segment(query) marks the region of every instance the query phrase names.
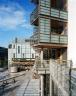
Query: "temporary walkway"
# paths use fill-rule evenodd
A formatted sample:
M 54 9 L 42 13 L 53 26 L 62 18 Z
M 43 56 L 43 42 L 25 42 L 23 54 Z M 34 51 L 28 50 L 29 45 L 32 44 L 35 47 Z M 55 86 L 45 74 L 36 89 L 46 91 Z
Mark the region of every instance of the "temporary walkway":
M 37 79 L 32 79 L 29 83 L 25 91 L 23 96 L 39 96 L 39 80 Z
M 39 79 L 33 79 L 32 77 L 32 73 L 31 73 L 26 76 L 27 77 L 23 79 L 25 79 L 23 84 L 22 84 L 17 92 L 16 96 L 40 96 L 39 92 L 40 94 L 39 87 Z

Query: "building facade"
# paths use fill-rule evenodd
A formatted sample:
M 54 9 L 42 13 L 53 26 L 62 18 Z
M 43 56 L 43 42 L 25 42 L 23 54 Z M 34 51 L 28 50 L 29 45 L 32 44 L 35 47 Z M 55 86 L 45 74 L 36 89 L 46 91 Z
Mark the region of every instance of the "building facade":
M 59 92 L 58 90 L 56 93 L 56 89 L 57 91 L 58 89 L 55 83 L 53 82 L 52 82 L 50 74 L 52 74 L 52 71 L 56 72 L 54 71 L 56 70 L 52 70 L 53 68 L 50 64 L 50 63 L 52 64 L 54 63 L 60 65 L 58 64 L 63 64 L 65 60 L 67 66 L 67 53 L 68 37 L 68 0 L 32 0 L 30 1 L 36 5 L 36 7 L 31 14 L 30 19 L 31 23 L 34 27 L 34 31 L 32 36 L 31 37 L 32 41 L 33 39 L 35 40 L 32 44 L 40 54 L 40 58 L 39 56 L 37 59 L 38 62 L 37 67 L 37 71 L 39 75 L 40 73 L 41 83 L 41 96 L 70 96 L 68 95 L 64 95 L 67 94 L 67 92 L 63 92 L 66 93 L 63 95 L 58 94 L 57 92 Z M 65 72 L 62 72 L 62 74 L 65 74 Z M 39 62 L 38 64 L 39 61 L 40 63 L 42 65 L 39 65 Z M 60 70 L 63 68 L 59 67 Z M 59 74 L 56 74 L 60 76 L 60 72 Z M 59 82 L 58 84 L 60 83 L 61 85 L 60 81 L 57 82 Z M 51 66 L 50 68 L 49 70 L 49 66 Z M 38 61 L 38 58 L 40 60 Z M 68 73 L 69 75 L 69 70 Z M 58 79 L 58 81 L 59 80 L 61 79 Z M 69 86 L 68 89 L 69 91 Z M 52 61 L 53 59 L 53 63 Z M 64 67 L 63 69 L 65 69 Z M 54 78 L 56 79 L 58 78 Z M 52 90 L 53 88 L 54 90 Z M 54 87 L 51 87 L 52 86 Z
M 8 49 L 8 66 L 10 67 L 12 65 L 12 61 L 14 64 L 17 60 L 18 64 L 20 62 L 21 63 L 27 61 L 33 61 L 35 58 L 35 52 L 33 48 L 30 43 L 30 40 L 28 39 L 21 39 L 23 40 L 16 38 L 14 39 L 16 40 L 14 40 L 9 44 Z M 18 61 L 19 61 L 19 62 L 18 63 Z
M 3 47 L 0 47 L 0 68 L 7 68 L 8 66 L 8 49 Z

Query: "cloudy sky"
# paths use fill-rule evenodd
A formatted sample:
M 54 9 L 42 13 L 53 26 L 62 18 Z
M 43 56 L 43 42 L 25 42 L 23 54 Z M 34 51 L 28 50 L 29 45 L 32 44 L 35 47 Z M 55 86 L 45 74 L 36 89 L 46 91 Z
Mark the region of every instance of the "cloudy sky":
M 0 0 L 0 46 L 2 46 L 7 47 L 10 41 L 16 37 L 26 38 L 30 37 L 33 31 L 32 26 L 30 24 L 30 14 L 34 8 L 35 7 L 31 2 L 30 4 L 30 0 Z M 69 15 L 69 19 L 68 28 L 69 37 L 68 41 L 69 39 L 68 50 L 68 59 L 72 59 L 74 63 L 75 67 L 76 65 L 76 0 L 68 0 L 68 5 L 69 13 L 68 17 Z
M 0 46 L 3 46 L 7 47 L 9 42 L 16 37 L 27 38 L 32 34 L 32 30 L 33 30 L 31 25 L 30 24 L 30 14 L 34 8 L 34 5 L 30 3 L 30 0 L 0 0 Z

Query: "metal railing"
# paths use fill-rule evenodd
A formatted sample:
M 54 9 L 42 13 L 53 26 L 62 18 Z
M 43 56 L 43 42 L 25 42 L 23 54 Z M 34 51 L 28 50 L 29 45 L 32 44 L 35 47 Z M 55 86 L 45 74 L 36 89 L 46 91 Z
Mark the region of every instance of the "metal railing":
M 55 8 L 51 8 L 51 12 L 50 16 L 62 19 L 67 20 L 68 18 L 68 12 L 63 10 L 59 10 Z M 41 8 L 40 10 L 38 6 L 37 6 L 33 11 L 31 14 L 30 19 L 31 24 L 33 22 L 38 18 L 38 14 L 41 14 L 46 15 L 47 11 L 48 10 L 43 9 L 46 7 L 39 7 Z M 42 10 L 41 9 L 44 10 L 45 11 L 40 11 Z
M 54 83 L 55 86 L 53 87 L 57 88 L 57 93 L 56 91 L 52 92 L 58 95 L 56 96 L 71 96 L 71 69 L 70 71 L 71 67 L 71 61 L 62 60 L 64 61 L 62 61 L 58 60 L 60 61 L 55 60 L 51 60 L 50 63 L 50 74 Z
M 39 42 L 45 42 L 52 43 L 63 44 L 67 44 L 68 42 L 68 36 L 66 35 L 59 35 L 53 34 L 55 35 L 51 34 L 52 35 L 44 34 L 35 34 L 34 33 L 33 38 L 35 41 L 33 44 L 35 43 L 36 44 Z M 39 38 L 39 36 L 40 36 L 40 37 Z
M 36 7 L 33 11 L 30 16 L 30 21 L 31 23 L 35 21 L 38 17 L 38 7 Z
M 51 16 L 63 19 L 67 20 L 68 18 L 68 12 L 67 11 L 59 10 L 55 8 L 51 8 Z

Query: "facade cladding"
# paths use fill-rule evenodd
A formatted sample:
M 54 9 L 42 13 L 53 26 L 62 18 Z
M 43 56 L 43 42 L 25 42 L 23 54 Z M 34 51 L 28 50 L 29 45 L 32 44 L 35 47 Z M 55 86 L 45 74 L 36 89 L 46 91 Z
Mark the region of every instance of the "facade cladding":
M 30 41 L 29 39 L 23 39 L 23 40 L 16 38 L 15 40 L 10 43 L 12 44 L 9 44 L 8 49 L 8 62 L 10 62 L 11 64 L 12 60 L 17 59 L 18 59 L 22 60 L 20 59 L 24 60 L 25 58 L 25 62 L 27 60 L 34 60 L 35 58 L 35 51 L 34 51 L 32 46 L 31 48 Z
M 0 47 L 0 68 L 7 68 L 8 64 L 8 49 L 3 47 Z

